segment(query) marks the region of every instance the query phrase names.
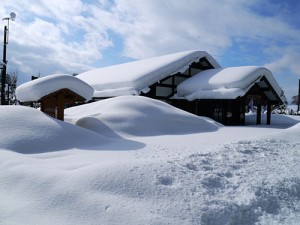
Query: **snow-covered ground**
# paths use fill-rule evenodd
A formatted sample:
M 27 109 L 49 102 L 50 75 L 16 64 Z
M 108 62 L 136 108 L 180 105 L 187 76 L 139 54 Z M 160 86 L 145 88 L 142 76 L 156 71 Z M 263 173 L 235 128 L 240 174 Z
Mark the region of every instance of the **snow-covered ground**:
M 0 224 L 8 225 L 57 224 L 67 225 L 82 224 L 86 225 L 115 224 L 137 225 L 144 224 L 190 224 L 213 225 L 234 224 L 238 225 L 271 224 L 300 224 L 300 116 L 272 115 L 272 125 L 254 125 L 255 115 L 247 115 L 247 127 L 225 127 L 205 117 L 198 117 L 184 112 L 158 101 L 136 96 L 114 98 L 65 110 L 67 123 L 55 120 L 34 109 L 18 106 L 1 106 L 0 111 Z

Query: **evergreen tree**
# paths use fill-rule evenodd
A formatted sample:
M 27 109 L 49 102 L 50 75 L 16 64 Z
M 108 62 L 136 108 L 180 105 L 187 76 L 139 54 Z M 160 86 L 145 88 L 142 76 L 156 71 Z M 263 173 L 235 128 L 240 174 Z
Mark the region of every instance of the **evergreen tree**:
M 7 74 L 6 74 L 5 91 L 5 95 L 9 105 L 12 105 L 17 103 L 16 99 L 15 92 L 17 85 L 18 75 L 18 71 L 13 71 L 15 72 L 11 72 Z M 1 80 L 1 76 L 0 74 L 0 78 Z M 1 87 L 1 83 L 0 85 Z

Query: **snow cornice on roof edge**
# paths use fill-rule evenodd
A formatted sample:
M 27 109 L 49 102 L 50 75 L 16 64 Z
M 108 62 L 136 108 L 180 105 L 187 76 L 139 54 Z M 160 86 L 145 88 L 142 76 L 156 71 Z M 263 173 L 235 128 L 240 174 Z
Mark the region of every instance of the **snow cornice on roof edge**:
M 94 91 L 92 87 L 83 81 L 73 76 L 64 74 L 56 74 L 47 76 L 27 82 L 17 87 L 16 92 L 16 96 L 19 101 L 24 102 L 38 101 L 43 97 L 62 89 L 68 89 L 84 98 L 86 100 L 91 100 Z
M 213 69 L 206 70 L 199 73 L 179 84 L 177 88 L 177 98 L 184 98 L 190 101 L 197 99 L 234 99 L 245 95 L 256 82 L 259 82 L 262 77 L 265 77 L 272 87 L 276 94 L 284 104 L 286 101 L 286 99 L 281 88 L 279 86 L 272 74 L 272 72 L 264 67 L 254 66 L 243 66 L 239 67 L 233 67 Z

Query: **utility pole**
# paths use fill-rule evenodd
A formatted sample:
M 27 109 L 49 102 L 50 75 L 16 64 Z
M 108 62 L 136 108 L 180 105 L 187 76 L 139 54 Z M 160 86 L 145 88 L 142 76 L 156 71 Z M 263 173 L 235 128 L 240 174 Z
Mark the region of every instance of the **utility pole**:
M 3 57 L 2 68 L 1 85 L 1 105 L 6 105 L 8 104 L 8 100 L 5 92 L 6 84 L 6 70 L 7 64 L 6 53 L 6 49 L 8 42 L 9 23 L 9 20 L 15 21 L 13 20 L 16 18 L 16 14 L 14 12 L 10 12 L 10 17 L 3 18 L 3 20 L 7 20 L 8 22 L 8 26 L 4 26 L 4 35 L 3 52 Z
M 6 66 L 7 62 L 6 57 L 6 53 L 7 37 L 7 26 L 5 26 L 4 29 L 4 36 L 3 53 L 3 59 L 2 68 L 1 85 L 1 105 L 7 105 L 6 97 L 5 93 L 6 81 Z

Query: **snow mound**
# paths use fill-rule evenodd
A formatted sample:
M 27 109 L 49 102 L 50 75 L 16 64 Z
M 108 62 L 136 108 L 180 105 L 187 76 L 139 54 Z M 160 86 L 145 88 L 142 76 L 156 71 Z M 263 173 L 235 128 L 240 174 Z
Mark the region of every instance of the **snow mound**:
M 184 134 L 203 132 L 208 132 L 217 131 L 222 125 L 206 117 L 199 117 L 181 110 L 161 101 L 139 96 L 121 96 L 67 109 L 65 112 L 65 118 L 71 122 L 86 128 L 111 137 L 106 131 L 108 127 L 115 132 L 122 134 L 126 134 L 136 136 L 150 136 L 161 135 Z
M 278 128 L 284 129 L 292 127 L 299 123 L 300 119 L 300 117 L 296 116 L 287 115 L 279 114 L 272 114 L 271 119 L 271 125 L 268 125 L 269 127 Z M 255 125 L 256 123 L 256 117 L 257 117 L 256 113 L 246 113 L 246 125 Z M 267 120 L 267 116 L 266 114 L 262 114 L 261 117 L 262 122 L 262 126 L 265 126 Z
M 88 130 L 54 119 L 35 109 L 22 106 L 1 106 L 0 115 L 0 148 L 7 149 L 22 153 L 37 153 L 60 150 L 78 147 L 84 148 L 88 144 L 89 146 L 105 144 L 109 142 L 108 139 Z

